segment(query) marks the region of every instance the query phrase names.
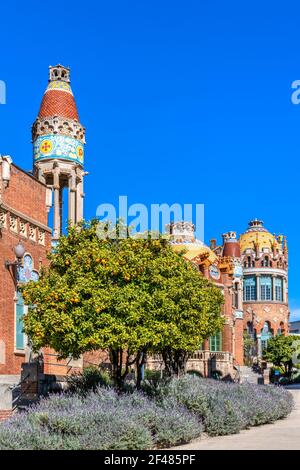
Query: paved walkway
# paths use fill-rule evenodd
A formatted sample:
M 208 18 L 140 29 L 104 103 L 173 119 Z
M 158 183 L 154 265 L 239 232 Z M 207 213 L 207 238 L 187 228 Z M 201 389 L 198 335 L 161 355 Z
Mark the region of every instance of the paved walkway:
M 191 443 L 178 447 L 175 449 L 190 450 L 286 450 L 300 450 L 300 385 L 287 387 L 294 396 L 295 404 L 295 408 L 287 418 L 278 421 L 274 423 L 252 428 L 242 431 L 238 434 L 211 438 L 204 438 L 196 440 Z

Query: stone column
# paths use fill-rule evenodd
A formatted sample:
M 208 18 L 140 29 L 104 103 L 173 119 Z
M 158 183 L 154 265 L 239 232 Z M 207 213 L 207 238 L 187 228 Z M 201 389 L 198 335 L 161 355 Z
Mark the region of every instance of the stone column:
M 275 301 L 276 301 L 276 295 L 275 282 L 276 276 L 274 275 L 272 275 L 272 300 Z
M 238 310 L 242 310 L 243 308 L 243 286 L 241 281 L 239 281 L 238 286 L 238 307 L 237 305 Z
M 256 293 L 257 299 L 256 299 L 257 301 L 260 300 L 260 277 L 258 274 L 256 277 L 256 287 L 257 291 Z
M 72 170 L 71 174 L 69 178 L 69 187 L 68 208 L 68 218 L 71 223 L 74 224 L 76 219 L 76 199 L 75 201 L 76 195 L 76 179 L 75 170 Z
M 288 302 L 287 297 L 287 280 L 284 278 L 283 277 L 282 283 L 282 287 L 283 291 L 282 294 L 283 302 L 286 303 Z
M 83 219 L 83 182 L 82 178 L 80 178 L 77 184 L 76 189 L 76 222 L 78 222 Z
M 60 209 L 60 191 L 59 178 L 60 174 L 58 168 L 56 168 L 53 173 L 54 183 L 53 187 L 54 193 L 54 222 L 53 237 L 54 239 L 58 239 L 60 235 L 61 231 Z
M 257 356 L 260 358 L 262 355 L 261 340 L 261 335 L 259 335 L 261 334 L 257 335 Z

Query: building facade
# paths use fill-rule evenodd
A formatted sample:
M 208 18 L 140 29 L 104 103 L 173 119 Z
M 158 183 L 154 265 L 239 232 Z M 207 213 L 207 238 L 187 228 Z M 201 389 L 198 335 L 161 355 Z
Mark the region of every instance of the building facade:
M 30 346 L 23 332 L 22 316 L 27 312 L 20 291 L 20 286 L 29 280 L 37 280 L 40 267 L 47 264 L 47 254 L 55 244 L 68 222 L 77 224 L 83 217 L 83 179 L 85 174 L 83 169 L 85 136 L 85 129 L 80 123 L 76 104 L 70 84 L 70 69 L 57 64 L 49 67 L 49 79 L 37 117 L 32 127 L 33 157 L 33 171 L 28 173 L 15 165 L 9 156 L 0 156 L 0 375 L 20 375 L 21 364 L 28 360 L 31 353 Z M 82 367 L 82 360 L 58 361 L 55 352 L 45 347 L 43 351 L 44 359 L 44 372 L 50 374 L 65 375 L 75 368 Z M 18 249 L 24 252 L 18 260 L 15 253 Z M 49 215 L 53 220 L 49 220 L 53 230 L 48 225 Z
M 194 228 L 192 224 L 187 222 L 178 222 L 168 227 L 174 249 L 186 251 L 185 255 L 186 260 L 196 265 L 200 272 L 214 283 L 222 292 L 224 296 L 224 303 L 222 313 L 225 319 L 225 325 L 222 331 L 205 341 L 201 349 L 193 354 L 188 362 L 188 369 L 196 370 L 206 377 L 219 373 L 224 377 L 229 376 L 233 377 L 240 366 L 244 365 L 244 335 L 247 334 L 252 340 L 249 362 L 261 359 L 269 339 L 276 335 L 287 335 L 289 328 L 288 284 L 288 251 L 286 237 L 272 235 L 264 226 L 262 221 L 256 219 L 249 222 L 249 228 L 237 238 L 236 232 L 228 232 L 223 235 L 223 241 L 222 245 L 217 246 L 215 238 L 211 240 L 209 247 L 194 238 Z M 156 368 L 160 367 L 159 358 L 155 357 L 155 361 L 151 361 L 151 366 Z
M 243 305 L 242 270 L 240 248 L 235 232 L 230 232 L 223 234 L 223 242 L 222 246 L 216 246 L 216 240 L 211 240 L 210 248 L 199 240 L 195 240 L 193 223 L 188 222 L 176 222 L 167 227 L 171 240 L 172 245 L 175 251 L 185 251 L 185 259 L 195 265 L 200 274 L 206 277 L 220 289 L 224 296 L 224 302 L 222 311 L 225 321 L 224 329 L 206 340 L 200 349 L 193 354 L 188 361 L 187 366 L 188 370 L 196 371 L 203 376 L 213 376 L 217 374 L 223 377 L 233 377 L 236 372 L 236 367 L 243 364 Z M 158 369 L 163 366 L 161 358 L 157 356 L 148 360 L 148 365 L 153 368 Z
M 252 336 L 255 343 L 255 349 L 252 354 L 261 357 L 263 349 L 267 346 L 268 339 L 275 335 L 281 334 L 285 335 L 288 331 L 289 326 L 288 285 L 288 250 L 286 237 L 273 235 L 265 228 L 262 221 L 256 219 L 249 222 L 249 227 L 240 237 L 241 258 L 243 269 L 243 295 L 244 329 Z
M 47 223 L 47 186 L 15 165 L 9 156 L 0 156 L 0 374 L 9 375 L 19 374 L 21 366 L 25 359 L 27 340 L 23 332 L 22 316 L 27 312 L 18 289 L 20 285 L 29 280 L 38 278 L 38 273 L 42 265 L 46 264 L 46 255 L 51 245 L 51 231 Z M 23 247 L 22 259 L 19 267 L 17 263 L 16 250 L 17 245 Z
M 33 173 L 28 173 L 17 167 L 8 156 L 0 156 L 0 374 L 18 374 L 22 363 L 26 358 L 27 341 L 22 331 L 22 317 L 26 310 L 19 289 L 20 284 L 32 279 L 37 279 L 40 267 L 46 264 L 46 253 L 56 244 L 68 221 L 72 224 L 78 223 L 83 217 L 84 190 L 83 192 L 85 129 L 80 121 L 76 104 L 70 84 L 70 69 L 61 65 L 49 66 L 49 79 L 37 117 L 32 127 L 33 157 Z M 180 251 L 184 248 L 186 260 L 196 266 L 200 274 L 211 280 L 224 294 L 223 314 L 225 321 L 224 329 L 205 341 L 201 348 L 192 355 L 188 364 L 189 369 L 197 370 L 206 377 L 218 372 L 224 377 L 234 375 L 236 367 L 244 364 L 243 336 L 246 331 L 253 339 L 254 346 L 253 355 L 260 357 L 270 337 L 279 334 L 287 334 L 289 317 L 288 296 L 288 251 L 285 237 L 272 235 L 258 219 L 249 222 L 249 227 L 238 239 L 235 231 L 225 232 L 221 246 L 213 239 L 208 246 L 195 238 L 193 223 L 180 221 L 170 224 L 168 229 L 174 250 Z M 105 352 L 87 354 L 78 361 L 57 361 L 55 352 L 45 348 L 44 353 L 46 373 L 64 375 L 76 368 L 101 361 L 109 361 Z M 162 367 L 159 357 L 151 357 L 147 363 L 154 368 Z M 16 256 L 19 244 L 24 250 L 21 263 Z M 49 214 L 52 218 L 53 232 L 48 225 Z

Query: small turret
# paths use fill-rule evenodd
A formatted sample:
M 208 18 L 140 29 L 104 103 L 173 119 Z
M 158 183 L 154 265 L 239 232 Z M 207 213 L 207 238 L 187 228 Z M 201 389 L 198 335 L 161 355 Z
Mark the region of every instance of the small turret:
M 83 169 L 84 157 L 85 129 L 80 123 L 76 104 L 70 84 L 70 68 L 59 64 L 49 67 L 49 81 L 42 100 L 38 115 L 32 127 L 34 170 L 35 176 L 52 190 L 54 203 L 53 204 L 54 221 L 53 226 L 53 238 L 57 241 L 63 230 L 62 223 L 63 205 L 67 202 L 68 210 L 67 219 L 72 223 L 77 224 L 83 217 L 83 178 L 86 173 Z M 48 191 L 47 207 L 51 207 L 51 193 Z M 64 188 L 68 188 L 68 201 L 64 201 Z
M 227 257 L 240 258 L 241 255 L 239 243 L 237 239 L 236 232 L 231 231 L 226 233 L 222 234 L 223 240 L 223 254 L 222 252 L 223 257 Z

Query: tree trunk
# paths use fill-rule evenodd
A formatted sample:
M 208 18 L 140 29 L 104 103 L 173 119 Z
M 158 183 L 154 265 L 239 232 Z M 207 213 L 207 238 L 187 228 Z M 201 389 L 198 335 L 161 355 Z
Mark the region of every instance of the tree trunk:
M 116 349 L 110 348 L 110 358 L 112 365 L 112 376 L 113 382 L 116 388 L 120 390 L 124 389 L 125 380 L 129 372 L 129 367 L 137 361 L 135 356 L 132 360 L 130 350 Z M 123 361 L 124 355 L 126 355 L 125 362 Z M 124 364 L 124 370 L 122 369 Z
M 137 377 L 136 385 L 137 389 L 140 389 L 141 388 L 141 384 L 143 377 L 143 368 L 145 364 L 146 360 L 146 351 L 144 348 L 144 350 L 138 353 L 136 357 L 136 361 Z
M 121 349 L 110 349 L 110 357 L 112 364 L 112 377 L 114 384 L 118 389 L 122 389 L 124 385 L 124 379 L 122 376 L 123 354 L 123 350 Z
M 186 370 L 186 366 L 188 358 L 188 352 L 182 349 L 176 350 L 169 348 L 165 348 L 162 352 L 162 356 L 164 361 L 165 367 L 165 372 L 168 377 L 175 376 L 179 377 L 185 374 Z

